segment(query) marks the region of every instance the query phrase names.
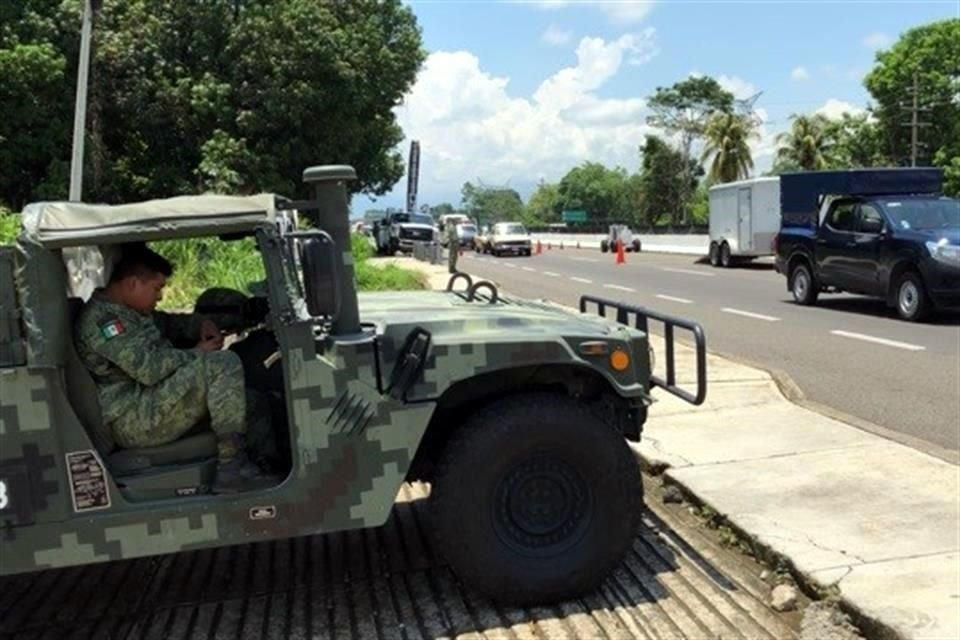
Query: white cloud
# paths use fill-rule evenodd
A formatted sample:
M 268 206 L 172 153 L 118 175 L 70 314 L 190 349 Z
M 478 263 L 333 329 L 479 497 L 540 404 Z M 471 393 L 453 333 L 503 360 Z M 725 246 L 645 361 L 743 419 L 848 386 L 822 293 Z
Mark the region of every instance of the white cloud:
M 830 119 L 839 119 L 845 113 L 852 115 L 857 115 L 865 113 L 865 109 L 854 105 L 850 103 L 836 99 L 830 97 L 823 106 L 817 109 L 815 113 L 822 115 Z
M 540 179 L 556 180 L 573 167 L 589 159 L 634 170 L 639 162 L 637 149 L 646 134 L 655 131 L 645 123 L 646 108 L 642 97 L 605 99 L 594 93 L 620 72 L 624 65 L 650 58 L 655 50 L 652 31 L 626 35 L 614 40 L 583 38 L 576 49 L 577 62 L 547 77 L 530 97 L 512 97 L 508 92 L 509 78 L 494 76 L 482 68 L 477 56 L 465 51 L 433 53 L 428 57 L 412 90 L 397 111 L 398 120 L 409 138 L 421 141 L 421 201 L 455 198 L 463 182 L 481 180 L 488 184 L 509 184 L 523 191 Z
M 810 75 L 808 71 L 805 66 L 798 66 L 791 71 L 791 78 L 794 80 L 806 80 L 810 78 Z
M 722 88 L 733 94 L 735 99 L 744 99 L 752 96 L 757 93 L 757 89 L 753 84 L 735 76 L 720 75 L 716 77 L 717 82 L 721 85 Z
M 540 36 L 540 42 L 552 46 L 561 46 L 569 43 L 572 39 L 573 35 L 572 31 L 562 29 L 556 25 L 551 24 L 544 33 Z
M 894 40 L 886 34 L 879 32 L 875 32 L 865 37 L 862 41 L 863 46 L 873 50 L 881 49 L 889 46 Z

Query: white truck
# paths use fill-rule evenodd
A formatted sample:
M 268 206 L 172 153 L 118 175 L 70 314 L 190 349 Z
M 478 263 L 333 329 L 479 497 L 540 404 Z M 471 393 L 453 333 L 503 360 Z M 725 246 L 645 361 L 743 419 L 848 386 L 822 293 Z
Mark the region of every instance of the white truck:
M 773 255 L 772 241 L 780 229 L 780 186 L 778 177 L 763 177 L 717 185 L 709 189 L 709 261 L 712 266 L 730 267 L 739 259 L 751 260 L 757 257 Z

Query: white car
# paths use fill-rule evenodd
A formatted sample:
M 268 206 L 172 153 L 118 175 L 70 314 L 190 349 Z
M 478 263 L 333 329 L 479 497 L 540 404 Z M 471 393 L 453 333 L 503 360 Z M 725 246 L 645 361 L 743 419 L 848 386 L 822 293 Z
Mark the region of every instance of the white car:
M 487 247 L 490 253 L 496 256 L 511 254 L 531 256 L 531 240 L 528 232 L 521 223 L 513 222 L 502 222 L 494 225 L 487 240 Z

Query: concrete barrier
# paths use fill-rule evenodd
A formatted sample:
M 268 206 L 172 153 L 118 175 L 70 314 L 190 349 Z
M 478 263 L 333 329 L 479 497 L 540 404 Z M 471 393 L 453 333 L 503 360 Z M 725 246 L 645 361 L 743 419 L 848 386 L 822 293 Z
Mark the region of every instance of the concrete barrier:
M 642 234 L 633 236 L 640 239 L 643 252 L 673 253 L 692 255 L 707 255 L 709 246 L 709 236 L 704 234 Z M 603 234 L 574 234 L 532 233 L 531 237 L 535 243 L 537 239 L 545 245 L 559 246 L 561 240 L 565 247 L 575 247 L 579 241 L 582 249 L 599 249 L 601 240 L 607 236 Z

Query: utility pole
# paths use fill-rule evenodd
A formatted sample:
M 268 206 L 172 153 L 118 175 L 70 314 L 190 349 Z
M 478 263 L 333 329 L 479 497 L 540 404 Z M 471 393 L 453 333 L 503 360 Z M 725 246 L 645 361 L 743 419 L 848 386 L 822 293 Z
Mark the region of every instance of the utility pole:
M 90 54 L 90 44 L 92 33 L 93 11 L 93 0 L 85 0 L 82 24 L 80 53 L 79 57 L 75 112 L 69 193 L 69 201 L 81 201 L 82 196 L 83 162 L 86 125 L 86 110 Z
M 930 111 L 930 107 L 920 107 L 918 75 L 914 71 L 913 78 L 913 82 L 911 90 L 912 96 L 911 104 L 908 108 L 911 113 L 911 122 L 903 125 L 911 127 L 911 167 L 917 167 L 918 149 L 921 145 L 918 134 L 920 127 L 930 126 L 929 122 L 919 122 L 919 116 L 920 112 Z

